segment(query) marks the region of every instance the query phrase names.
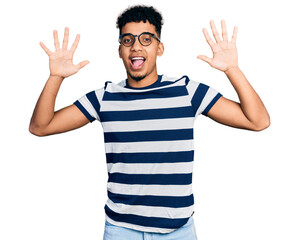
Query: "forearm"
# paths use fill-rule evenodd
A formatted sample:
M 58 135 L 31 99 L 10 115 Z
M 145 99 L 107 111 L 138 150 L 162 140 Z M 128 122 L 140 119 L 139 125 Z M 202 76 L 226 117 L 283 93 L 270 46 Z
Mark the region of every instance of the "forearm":
M 44 88 L 38 100 L 33 113 L 30 124 L 30 132 L 34 134 L 39 135 L 39 132 L 43 130 L 43 129 L 47 127 L 53 118 L 55 113 L 55 103 L 57 95 L 63 79 L 62 77 L 52 76 L 50 76 L 46 83 Z
M 237 67 L 233 67 L 224 72 L 227 76 L 237 93 L 239 98 L 241 108 L 244 114 L 249 121 L 258 129 L 263 128 L 270 124 L 270 119 L 267 111 L 262 101 L 256 92 L 250 84 L 241 70 Z

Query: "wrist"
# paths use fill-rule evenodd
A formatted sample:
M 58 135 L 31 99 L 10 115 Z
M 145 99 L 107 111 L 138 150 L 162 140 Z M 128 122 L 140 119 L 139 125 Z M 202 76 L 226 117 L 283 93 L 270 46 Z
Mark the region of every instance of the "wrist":
M 50 74 L 49 79 L 54 80 L 60 82 L 62 82 L 65 78 L 61 76 L 55 75 Z
M 225 74 L 227 75 L 232 72 L 235 71 L 239 71 L 240 70 L 238 66 L 231 66 L 229 67 L 225 70 L 224 71 Z

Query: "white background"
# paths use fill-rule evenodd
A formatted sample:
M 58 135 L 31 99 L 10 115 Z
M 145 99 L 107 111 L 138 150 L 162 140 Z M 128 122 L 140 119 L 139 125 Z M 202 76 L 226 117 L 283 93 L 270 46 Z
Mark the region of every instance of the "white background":
M 105 81 L 119 82 L 126 77 L 122 62 L 118 55 L 118 30 L 115 23 L 118 14 L 130 5 L 138 3 L 151 4 L 161 11 L 165 20 L 162 32 L 162 40 L 165 46 L 165 53 L 158 61 L 158 73 L 170 76 L 188 75 L 192 79 L 210 85 L 228 98 L 238 101 L 237 96 L 225 75 L 196 58 L 199 54 L 211 55 L 211 51 L 202 34 L 202 28 L 206 27 L 210 33 L 209 20 L 214 19 L 220 32 L 220 20 L 225 18 L 230 36 L 235 25 L 239 28 L 237 43 L 240 67 L 261 97 L 270 114 L 272 123 L 269 129 L 257 133 L 225 127 L 203 116 L 197 119 L 195 127 L 195 162 L 193 180 L 193 187 L 195 198 L 195 220 L 198 238 L 202 240 L 217 240 L 221 239 L 238 240 L 299 240 L 299 184 L 298 123 L 298 56 L 299 52 L 298 9 L 294 1 L 257 0 L 245 1 L 236 0 L 182 1 L 134 1 L 56 0 L 48 1 L 2 1 L 0 8 L 1 35 L 0 40 L 1 115 L 0 210 L 0 240 L 28 239 L 33 240 L 101 240 L 104 229 L 104 206 L 106 199 L 106 185 L 107 177 L 102 128 L 98 122 L 68 133 L 41 138 L 31 135 L 28 130 L 30 118 L 37 99 L 49 75 L 48 57 L 39 45 L 42 40 L 50 49 L 54 50 L 52 31 L 57 28 L 61 42 L 65 26 L 70 27 L 70 43 L 78 32 L 81 38 L 74 60 L 75 64 L 85 59 L 91 62 L 77 74 L 65 80 L 59 93 L 56 104 L 57 109 L 71 104 L 85 93 L 103 86 Z

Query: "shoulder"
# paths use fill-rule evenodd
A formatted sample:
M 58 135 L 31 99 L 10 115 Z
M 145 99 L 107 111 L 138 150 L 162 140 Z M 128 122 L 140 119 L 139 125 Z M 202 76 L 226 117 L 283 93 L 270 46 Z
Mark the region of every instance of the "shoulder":
M 180 79 L 181 78 L 174 77 L 170 77 L 166 75 L 160 75 L 162 76 L 161 81 L 161 83 L 168 83 L 166 82 L 170 83 L 173 83 Z
M 126 85 L 126 80 L 123 80 L 118 83 L 116 84 L 122 87 L 125 87 Z
M 189 78 L 189 77 L 190 76 L 184 75 L 180 77 L 169 77 L 165 75 L 162 75 L 162 79 L 161 82 L 166 82 L 173 83 L 179 81 L 185 82 L 186 86 L 190 84 L 190 86 L 198 86 L 200 84 L 206 85 L 202 83 Z

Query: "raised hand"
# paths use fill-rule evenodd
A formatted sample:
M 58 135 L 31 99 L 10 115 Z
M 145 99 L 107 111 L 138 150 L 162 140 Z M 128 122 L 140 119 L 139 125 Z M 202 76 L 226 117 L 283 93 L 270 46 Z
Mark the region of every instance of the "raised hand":
M 204 27 L 203 31 L 204 35 L 207 42 L 211 48 L 213 53 L 213 59 L 203 55 L 199 55 L 197 58 L 202 60 L 206 62 L 214 68 L 224 72 L 233 67 L 238 67 L 238 60 L 236 44 L 237 31 L 237 27 L 234 27 L 234 29 L 231 41 L 228 41 L 228 36 L 225 21 L 223 20 L 221 21 L 222 33 L 222 41 L 217 30 L 215 24 L 213 20 L 211 20 L 210 23 L 214 38 L 215 38 L 216 42 L 213 41 Z
M 83 61 L 76 65 L 73 64 L 73 56 L 76 49 L 78 45 L 80 39 L 80 35 L 78 33 L 71 48 L 67 50 L 69 39 L 69 28 L 65 28 L 63 43 L 61 49 L 60 46 L 57 30 L 54 30 L 53 35 L 54 33 L 54 38 L 55 52 L 50 51 L 45 45 L 43 42 L 40 42 L 41 47 L 42 47 L 49 57 L 50 73 L 51 76 L 56 76 L 64 78 L 66 78 L 78 72 L 78 71 L 89 63 L 89 61 Z

